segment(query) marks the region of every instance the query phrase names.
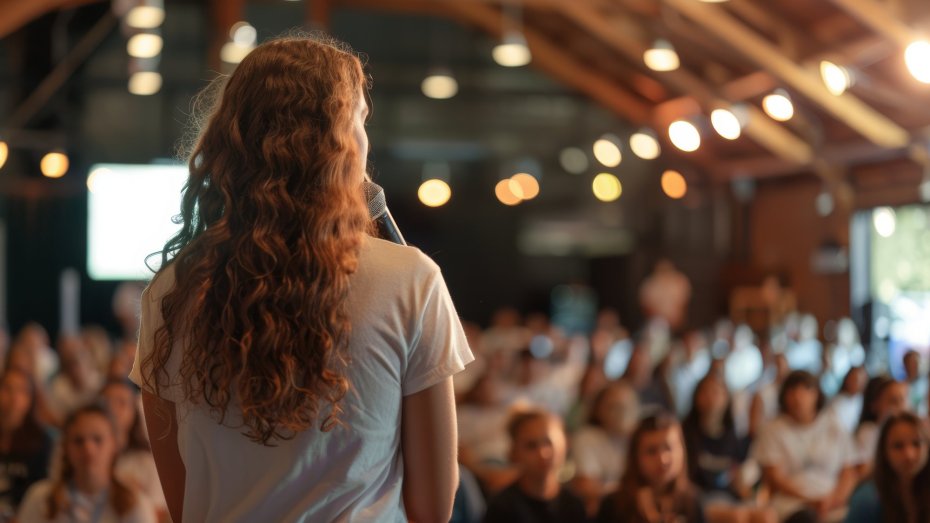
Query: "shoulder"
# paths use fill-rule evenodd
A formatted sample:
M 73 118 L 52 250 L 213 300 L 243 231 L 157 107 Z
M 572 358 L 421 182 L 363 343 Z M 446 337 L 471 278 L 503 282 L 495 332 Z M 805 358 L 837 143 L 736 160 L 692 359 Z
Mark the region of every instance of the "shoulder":
M 439 266 L 428 256 L 416 247 L 401 245 L 377 238 L 366 236 L 359 254 L 360 271 L 373 268 L 378 269 L 389 270 L 394 274 L 411 273 L 417 276 L 426 277 L 440 273 Z

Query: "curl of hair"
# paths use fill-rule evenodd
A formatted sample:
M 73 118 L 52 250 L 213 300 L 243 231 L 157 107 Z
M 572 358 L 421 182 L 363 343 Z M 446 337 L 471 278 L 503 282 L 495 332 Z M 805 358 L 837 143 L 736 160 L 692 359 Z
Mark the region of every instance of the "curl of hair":
M 909 424 L 918 431 L 924 447 L 930 446 L 930 436 L 925 425 L 922 420 L 912 413 L 906 411 L 890 416 L 882 427 L 878 442 L 873 475 L 882 508 L 882 521 L 889 522 L 918 521 L 930 521 L 930 462 L 925 463 L 923 467 L 913 479 L 911 484 L 915 513 L 909 517 L 901 490 L 901 482 L 891 466 L 886 449 L 888 435 L 893 427 L 900 424 Z
M 59 514 L 67 514 L 71 508 L 68 493 L 69 486 L 75 476 L 75 470 L 69 459 L 66 450 L 61 453 L 60 476 L 54 479 L 50 493 L 46 503 L 46 515 L 49 520 L 55 520 Z M 110 466 L 109 504 L 120 517 L 128 515 L 137 504 L 136 493 L 117 479 L 114 474 L 117 453 L 114 453 Z M 98 416 L 104 419 L 110 428 L 115 451 L 117 442 L 117 430 L 116 423 L 110 413 L 103 405 L 92 404 L 81 408 L 72 413 L 66 420 L 63 426 L 62 445 L 66 447 L 70 432 L 76 422 L 83 417 L 92 416 Z
M 339 422 L 340 402 L 350 387 L 344 371 L 349 359 L 345 351 L 351 326 L 346 307 L 350 276 L 356 269 L 359 249 L 370 224 L 361 183 L 364 167 L 352 120 L 366 82 L 359 59 L 341 44 L 322 36 L 282 38 L 261 44 L 242 61 L 226 82 L 189 156 L 190 176 L 183 193 L 179 233 L 165 244 L 158 276 L 174 266 L 174 287 L 160 302 L 164 326 L 154 333 L 154 350 L 143 360 L 143 373 L 157 393 L 170 353 L 178 343 L 183 351 L 179 370 L 186 401 L 204 404 L 224 424 L 232 402 L 240 415 L 245 436 L 257 443 L 271 445 L 317 424 L 326 432 Z

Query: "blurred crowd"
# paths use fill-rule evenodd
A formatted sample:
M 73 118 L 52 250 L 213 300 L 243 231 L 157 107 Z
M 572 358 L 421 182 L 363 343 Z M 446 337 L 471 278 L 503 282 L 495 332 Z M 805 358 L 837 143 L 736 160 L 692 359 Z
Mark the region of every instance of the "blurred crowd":
M 496 313 L 489 328 L 465 327 L 477 361 L 455 378 L 462 482 L 457 498 L 454 522 L 521 522 L 589 521 L 606 522 L 753 522 L 930 521 L 930 476 L 927 429 L 928 380 L 920 352 L 908 351 L 901 362 L 906 373 L 897 380 L 885 373 L 882 362 L 863 347 L 855 324 L 846 317 L 830 324 L 830 343 L 822 343 L 816 318 L 792 312 L 762 333 L 724 319 L 706 329 L 677 332 L 657 316 L 633 336 L 613 310 L 600 311 L 593 332 L 568 336 L 539 313 L 524 317 L 509 308 Z

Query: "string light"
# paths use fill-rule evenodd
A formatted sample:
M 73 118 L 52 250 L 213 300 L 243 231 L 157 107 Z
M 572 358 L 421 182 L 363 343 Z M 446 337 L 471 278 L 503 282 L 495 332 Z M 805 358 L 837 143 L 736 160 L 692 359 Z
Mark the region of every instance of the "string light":
M 629 137 L 630 148 L 634 154 L 640 158 L 647 160 L 651 160 L 657 158 L 661 152 L 661 147 L 653 131 L 648 129 L 641 129 Z
M 439 207 L 445 204 L 450 200 L 452 193 L 450 186 L 444 181 L 436 178 L 424 181 L 420 186 L 418 190 L 418 198 L 423 204 L 429 207 Z
M 609 202 L 617 200 L 622 195 L 622 185 L 618 178 L 614 175 L 609 173 L 599 173 L 594 179 L 592 183 L 592 191 L 597 199 L 604 202 Z
M 437 99 L 448 99 L 454 97 L 458 91 L 458 83 L 449 70 L 445 69 L 434 69 L 423 81 L 421 85 L 421 89 L 424 95 L 430 98 Z
M 669 129 L 669 137 L 673 144 L 682 151 L 689 152 L 696 151 L 700 146 L 701 140 L 700 135 L 696 127 L 690 122 L 683 120 L 678 120 L 670 124 Z
M 69 160 L 67 155 L 61 152 L 50 152 L 43 156 L 40 162 L 40 169 L 43 175 L 49 178 L 59 178 L 65 175 L 69 167 Z
M 593 148 L 593 152 L 596 159 L 602 164 L 607 167 L 616 167 L 622 162 L 622 155 L 619 146 L 619 140 L 615 135 L 605 134 L 594 143 Z
M 681 199 L 687 194 L 687 182 L 683 176 L 678 172 L 673 170 L 667 170 L 662 174 L 661 181 L 661 186 L 664 192 L 669 198 L 676 199 Z
M 670 42 L 663 39 L 657 39 L 651 48 L 645 51 L 643 55 L 643 59 L 646 66 L 653 71 L 662 72 L 672 71 L 678 68 L 680 64 L 679 56 Z

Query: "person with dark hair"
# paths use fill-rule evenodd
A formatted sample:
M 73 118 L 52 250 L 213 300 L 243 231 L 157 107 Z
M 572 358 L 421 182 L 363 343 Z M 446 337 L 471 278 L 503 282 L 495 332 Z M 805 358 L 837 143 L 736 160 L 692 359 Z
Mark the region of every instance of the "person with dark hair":
M 825 402 L 818 379 L 807 371 L 798 370 L 790 373 L 785 380 L 779 395 L 780 415 L 757 435 L 753 455 L 763 468 L 763 479 L 772 492 L 771 504 L 781 519 L 793 522 L 810 521 L 840 521 L 845 515 L 846 502 L 856 483 L 855 469 L 856 453 L 852 440 L 835 417 L 821 412 Z
M 630 436 L 638 423 L 640 415 L 640 406 L 636 393 L 628 382 L 620 380 L 610 383 L 597 394 L 591 407 L 588 423 L 582 427 L 572 436 L 570 450 L 571 457 L 575 467 L 575 474 L 571 482 L 572 489 L 584 500 L 589 514 L 594 515 L 604 495 L 616 488 L 624 469 Z
M 62 461 L 59 472 L 55 477 L 38 482 L 29 489 L 17 515 L 17 521 L 24 523 L 64 523 L 90 521 L 96 523 L 152 523 L 156 521 L 154 511 L 145 498 L 118 480 L 113 473 L 115 459 L 119 451 L 116 424 L 107 410 L 100 405 L 90 405 L 77 410 L 64 422 L 62 440 Z
M 644 418 L 632 434 L 626 468 L 618 489 L 603 500 L 596 521 L 600 523 L 652 523 L 682 521 L 701 523 L 705 521 L 703 508 L 697 490 L 688 478 L 687 457 L 680 424 L 671 414 L 661 412 Z
M 882 426 L 876 454 L 873 479 L 861 485 L 850 499 L 847 523 L 916 523 L 930 521 L 930 467 L 927 462 L 930 449 L 930 435 L 924 422 L 913 413 L 905 411 L 890 416 Z
M 864 367 L 851 367 L 843 378 L 837 394 L 830 401 L 827 407 L 827 411 L 836 417 L 844 428 L 852 435 L 855 431 L 863 410 L 864 392 L 867 375 Z
M 688 459 L 688 470 L 693 483 L 703 491 L 705 512 L 709 521 L 731 522 L 774 521 L 774 514 L 764 509 L 750 506 L 747 502 L 751 495 L 751 484 L 744 479 L 744 465 L 748 459 L 749 439 L 737 434 L 732 412 L 732 400 L 723 378 L 718 374 L 708 374 L 698 384 L 694 392 L 692 408 L 682 424 Z
M 189 176 L 182 198 L 179 231 L 162 250 L 160 267 L 142 297 L 139 345 L 130 378 L 142 388 L 145 419 L 169 510 L 174 522 L 421 521 L 449 520 L 457 485 L 455 409 L 452 376 L 474 360 L 439 267 L 420 250 L 368 236 L 374 231 L 366 203 L 367 80 L 360 60 L 347 46 L 325 35 L 284 37 L 265 42 L 250 52 L 229 76 L 217 80 L 216 99 L 189 156 Z
M 169 517 L 167 507 L 149 442 L 142 421 L 139 405 L 139 391 L 130 380 L 109 380 L 101 391 L 100 399 L 112 415 L 117 426 L 120 451 L 116 461 L 114 473 L 119 480 L 146 496 L 155 508 L 160 521 L 168 521 Z
M 854 435 L 857 449 L 858 459 L 857 473 L 860 480 L 868 477 L 871 473 L 881 425 L 885 419 L 908 408 L 908 384 L 886 377 L 882 376 L 874 378 L 867 384 L 863 402 L 863 408 L 859 424 Z
M 904 371 L 904 380 L 909 388 L 909 409 L 921 416 L 926 416 L 928 413 L 928 392 L 930 392 L 930 384 L 925 373 L 921 371 L 923 367 L 923 356 L 916 349 L 907 350 L 902 358 L 902 363 Z
M 587 518 L 583 502 L 560 484 L 559 475 L 566 458 L 566 439 L 562 422 L 552 414 L 539 409 L 515 413 L 508 422 L 508 430 L 511 440 L 510 460 L 518 470 L 518 480 L 489 500 L 484 523 L 541 523 L 584 522 Z
M 0 521 L 5 516 L 12 516 L 21 502 L 28 488 L 47 475 L 52 447 L 52 438 L 37 419 L 36 408 L 36 391 L 31 375 L 14 367 L 6 369 L 0 377 Z

